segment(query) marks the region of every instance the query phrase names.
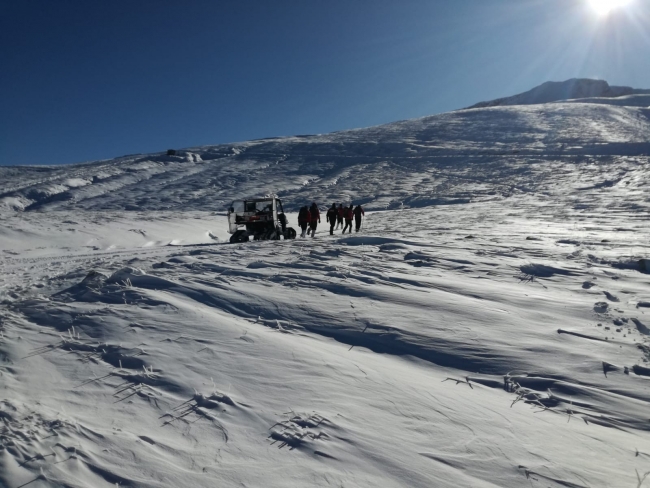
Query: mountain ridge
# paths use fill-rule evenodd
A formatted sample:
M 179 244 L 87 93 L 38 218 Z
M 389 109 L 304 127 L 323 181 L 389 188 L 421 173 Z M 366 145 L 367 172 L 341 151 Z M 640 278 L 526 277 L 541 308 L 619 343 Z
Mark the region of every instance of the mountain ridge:
M 614 98 L 631 95 L 641 95 L 650 94 L 650 90 L 644 89 L 637 89 L 626 86 L 611 86 L 607 81 L 587 78 L 575 78 L 559 82 L 549 81 L 520 94 L 477 103 L 467 108 L 481 108 L 511 105 L 525 105 L 547 103 L 577 99 L 604 98 Z

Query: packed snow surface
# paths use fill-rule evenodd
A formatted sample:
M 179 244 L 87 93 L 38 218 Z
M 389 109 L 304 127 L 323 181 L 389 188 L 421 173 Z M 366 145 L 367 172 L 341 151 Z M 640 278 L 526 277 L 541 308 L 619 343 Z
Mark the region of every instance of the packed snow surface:
M 0 487 L 211 487 L 215 486 L 508 487 L 644 487 L 650 466 L 650 226 L 650 118 L 646 108 L 602 103 L 555 103 L 474 109 L 354 131 L 191 148 L 176 155 L 139 155 L 80 165 L 0 169 Z M 315 238 L 227 244 L 225 206 L 233 199 L 277 193 L 291 212 L 315 199 L 324 216 Z M 323 211 L 334 201 L 363 203 L 368 211 L 360 233 L 329 236 Z

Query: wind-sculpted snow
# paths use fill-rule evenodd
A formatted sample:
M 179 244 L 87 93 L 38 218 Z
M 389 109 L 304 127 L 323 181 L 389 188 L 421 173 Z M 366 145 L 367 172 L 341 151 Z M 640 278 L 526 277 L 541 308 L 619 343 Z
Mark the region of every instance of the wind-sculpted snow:
M 650 460 L 647 377 L 650 286 L 642 260 L 650 231 L 633 210 L 612 212 L 566 209 L 563 217 L 528 195 L 513 195 L 505 205 L 500 201 L 370 213 L 360 234 L 236 245 L 138 246 L 91 250 L 73 244 L 55 255 L 32 244 L 29 251 L 7 255 L 2 262 L 0 368 L 4 394 L 0 410 L 0 482 L 7 486 L 205 486 L 240 484 L 252 486 L 511 486 L 637 486 L 635 468 L 644 473 Z M 140 239 L 160 230 L 156 219 L 133 221 L 124 238 Z M 99 232 L 82 212 L 67 212 L 78 220 L 66 225 L 91 234 Z M 189 229 L 183 218 L 156 214 L 170 232 Z M 224 216 L 194 215 L 198 225 L 226 226 Z M 125 219 L 105 211 L 105 227 L 119 229 Z M 24 235 L 48 232 L 33 220 Z M 47 224 L 54 227 L 62 212 L 47 212 Z

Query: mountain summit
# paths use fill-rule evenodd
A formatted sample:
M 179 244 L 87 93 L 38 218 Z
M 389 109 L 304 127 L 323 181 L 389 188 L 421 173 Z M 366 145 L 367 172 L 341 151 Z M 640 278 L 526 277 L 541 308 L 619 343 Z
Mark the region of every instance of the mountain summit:
M 573 99 L 592 98 L 613 98 L 623 96 L 639 94 L 649 94 L 650 90 L 642 90 L 624 86 L 610 86 L 606 80 L 582 79 L 575 78 L 561 82 L 546 82 L 526 92 L 512 96 L 478 103 L 468 108 L 479 108 L 499 106 L 540 104 Z

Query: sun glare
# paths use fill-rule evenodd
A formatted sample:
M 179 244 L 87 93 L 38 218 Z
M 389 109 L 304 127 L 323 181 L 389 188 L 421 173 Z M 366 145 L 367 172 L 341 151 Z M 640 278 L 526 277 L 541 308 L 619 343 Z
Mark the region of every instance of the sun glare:
M 588 0 L 591 6 L 599 15 L 604 16 L 608 15 L 612 11 L 628 4 L 633 0 Z

